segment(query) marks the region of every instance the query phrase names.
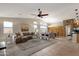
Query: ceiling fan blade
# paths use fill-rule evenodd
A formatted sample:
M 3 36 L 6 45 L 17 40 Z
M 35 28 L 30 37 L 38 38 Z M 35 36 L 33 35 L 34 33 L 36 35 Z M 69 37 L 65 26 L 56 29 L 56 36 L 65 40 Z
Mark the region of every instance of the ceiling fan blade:
M 43 14 L 40 16 L 48 16 L 48 14 Z
M 37 16 L 41 18 L 43 18 L 43 16 L 48 16 L 48 14 L 43 14 L 41 10 L 39 8 L 38 11 L 40 13 L 36 14 L 32 14 L 32 15 Z

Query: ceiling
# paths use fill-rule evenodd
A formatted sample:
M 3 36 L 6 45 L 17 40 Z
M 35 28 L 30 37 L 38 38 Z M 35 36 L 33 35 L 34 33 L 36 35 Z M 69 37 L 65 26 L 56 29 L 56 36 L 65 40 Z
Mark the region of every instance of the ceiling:
M 47 13 L 50 15 L 42 19 L 50 19 L 48 20 L 53 19 L 57 21 L 58 20 L 59 21 L 67 19 L 75 18 L 75 11 L 74 11 L 77 7 L 79 10 L 79 4 L 77 3 L 3 3 L 5 4 L 1 3 L 0 4 L 0 17 L 12 17 L 25 18 L 38 18 L 35 16 L 31 14 L 38 14 L 38 8 L 39 8 L 44 12 L 42 13 Z M 52 22 L 51 20 L 50 22 Z

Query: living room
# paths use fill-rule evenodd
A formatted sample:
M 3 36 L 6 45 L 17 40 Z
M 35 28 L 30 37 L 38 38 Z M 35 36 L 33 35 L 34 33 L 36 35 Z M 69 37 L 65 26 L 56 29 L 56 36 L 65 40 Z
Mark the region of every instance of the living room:
M 12 4 L 2 3 L 4 4 L 0 4 L 0 9 L 1 7 L 0 11 L 1 15 L 0 13 L 0 39 L 1 45 L 0 49 L 1 53 L 0 55 L 3 56 L 3 55 L 8 56 L 31 56 L 35 55 L 33 56 L 40 55 L 46 55 L 44 56 L 49 55 L 49 56 L 52 55 L 79 55 L 79 53 L 77 54 L 70 54 L 69 50 L 70 51 L 73 51 L 70 49 L 72 48 L 74 50 L 73 52 L 76 51 L 77 47 L 78 45 L 75 46 L 75 43 L 78 43 L 79 42 L 78 35 L 78 30 L 77 30 L 79 26 L 78 15 L 78 10 L 79 12 L 78 8 L 79 4 L 74 4 L 68 3 L 70 4 L 66 3 L 67 4 L 61 3 L 54 3 L 56 4 L 51 3 L 47 4 L 42 3 L 36 4 L 38 3 L 28 3 L 30 4 L 25 3 L 21 4 L 20 2 L 20 4 L 14 3 L 15 4 L 11 3 Z M 66 50 L 64 50 L 62 51 L 67 51 L 68 54 L 64 53 L 61 53 L 62 47 L 63 49 L 67 48 Z M 73 47 L 73 44 L 76 48 L 75 49 L 71 47 Z M 52 45 L 54 47 L 48 48 Z M 40 52 L 43 51 L 44 48 L 45 49 L 44 52 Z M 56 49 L 58 47 L 61 49 Z M 70 45 L 71 48 L 68 48 Z M 64 48 L 64 46 L 65 44 L 65 47 L 65 48 Z M 50 52 L 51 50 L 53 52 Z M 75 7 L 76 5 L 76 9 Z M 49 52 L 47 52 L 48 50 Z M 52 49 L 53 48 L 53 51 Z

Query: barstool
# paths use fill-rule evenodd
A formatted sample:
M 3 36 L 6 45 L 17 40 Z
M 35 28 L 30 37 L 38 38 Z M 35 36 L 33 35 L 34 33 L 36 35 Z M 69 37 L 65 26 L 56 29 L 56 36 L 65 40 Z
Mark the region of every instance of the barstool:
M 0 55 L 2 55 L 2 56 L 4 55 L 4 56 L 6 56 L 6 45 L 4 41 L 0 42 Z M 3 52 L 1 53 L 1 52 Z M 2 54 L 4 54 L 2 55 Z

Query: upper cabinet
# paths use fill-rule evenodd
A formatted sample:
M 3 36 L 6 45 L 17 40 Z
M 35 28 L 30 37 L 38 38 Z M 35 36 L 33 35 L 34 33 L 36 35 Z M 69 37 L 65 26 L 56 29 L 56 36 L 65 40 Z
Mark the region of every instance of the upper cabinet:
M 74 19 L 67 19 L 69 20 L 64 20 L 63 22 L 64 26 L 69 25 L 73 25 Z
M 64 26 L 69 25 L 70 25 L 74 28 L 75 28 L 79 27 L 79 20 L 69 19 L 68 20 L 64 20 L 63 22 Z

